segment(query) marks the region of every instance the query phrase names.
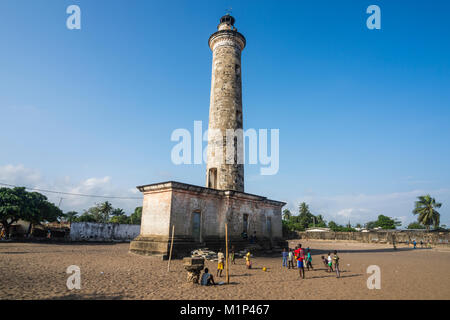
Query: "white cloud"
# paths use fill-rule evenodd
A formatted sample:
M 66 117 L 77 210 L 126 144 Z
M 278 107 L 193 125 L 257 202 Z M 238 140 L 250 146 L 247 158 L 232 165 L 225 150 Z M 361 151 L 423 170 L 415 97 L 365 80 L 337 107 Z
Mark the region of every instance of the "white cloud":
M 336 215 L 347 219 L 359 219 L 366 214 L 370 213 L 370 211 L 366 209 L 362 208 L 344 208 L 346 209 L 339 210 Z
M 286 207 L 290 209 L 293 213 L 297 213 L 299 203 L 305 201 L 313 213 L 323 215 L 327 221 L 333 220 L 341 224 L 346 224 L 350 220 L 351 224 L 364 223 L 376 219 L 380 213 L 400 220 L 405 228 L 408 223 L 417 220 L 412 212 L 417 196 L 426 194 L 430 194 L 444 205 L 438 210 L 441 214 L 441 223 L 450 225 L 450 189 L 438 189 L 432 190 L 420 189 L 410 191 L 381 194 L 351 194 L 326 196 L 312 190 L 305 191 L 303 196 L 289 201 Z M 9 165 L 0 166 L 0 182 L 16 185 L 20 185 L 42 189 L 60 191 L 69 193 L 126 197 L 141 197 L 140 193 L 133 185 L 119 186 L 114 184 L 113 178 L 109 176 L 101 177 L 92 177 L 81 180 L 73 180 L 67 176 L 51 181 L 45 179 L 39 171 L 20 165 Z M 46 193 L 42 192 L 57 205 L 63 197 L 61 208 L 65 211 L 74 210 L 80 212 L 97 203 L 107 200 L 111 202 L 113 206 L 122 208 L 128 213 L 133 212 L 135 207 L 142 205 L 142 200 L 130 200 L 95 198 Z
M 11 165 L 0 166 L 0 182 L 7 183 L 15 185 L 37 184 L 42 178 L 38 171 L 26 168 L 21 164 L 15 166 Z
M 114 185 L 110 176 L 100 177 L 93 177 L 78 181 L 73 181 L 68 176 L 52 181 L 45 180 L 38 171 L 24 167 L 23 165 L 10 165 L 0 166 L 0 182 L 14 185 L 68 193 L 121 197 L 126 197 L 139 198 L 141 195 L 133 190 L 138 190 L 129 186 L 121 187 Z M 142 205 L 142 200 L 136 199 L 116 199 L 89 197 L 41 192 L 47 196 L 49 200 L 57 205 L 61 202 L 61 210 L 68 211 L 74 210 L 80 212 L 98 203 L 108 200 L 113 206 L 122 208 L 128 213 L 132 213 L 135 207 Z
M 322 196 L 312 192 L 307 192 L 304 196 L 288 202 L 287 207 L 294 212 L 298 213 L 298 204 L 303 201 L 307 203 L 314 214 L 322 214 L 328 222 L 332 220 L 341 224 L 348 223 L 349 219 L 352 224 L 363 223 L 377 219 L 378 214 L 383 214 L 395 218 L 401 221 L 404 228 L 410 222 L 415 221 L 416 217 L 411 213 L 414 207 L 414 203 L 419 195 L 430 194 L 438 201 L 444 204 L 439 211 L 441 214 L 441 223 L 449 225 L 450 217 L 450 212 L 446 204 L 450 204 L 450 189 L 424 190 L 416 190 L 383 194 L 355 194 L 326 196 Z

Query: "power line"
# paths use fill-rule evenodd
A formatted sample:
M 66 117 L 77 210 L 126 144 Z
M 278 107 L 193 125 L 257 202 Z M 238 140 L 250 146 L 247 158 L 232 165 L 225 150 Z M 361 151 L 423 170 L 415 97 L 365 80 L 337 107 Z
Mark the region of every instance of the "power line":
M 115 199 L 132 200 L 142 200 L 142 198 L 138 197 L 125 197 L 111 196 L 93 195 L 81 194 L 64 192 L 60 191 L 46 190 L 44 189 L 32 188 L 24 186 L 24 188 L 29 190 L 42 192 L 59 194 L 66 195 L 78 196 L 82 197 L 103 198 Z M 9 187 L 20 187 L 15 185 L 3 183 L 0 182 L 0 186 L 1 185 Z

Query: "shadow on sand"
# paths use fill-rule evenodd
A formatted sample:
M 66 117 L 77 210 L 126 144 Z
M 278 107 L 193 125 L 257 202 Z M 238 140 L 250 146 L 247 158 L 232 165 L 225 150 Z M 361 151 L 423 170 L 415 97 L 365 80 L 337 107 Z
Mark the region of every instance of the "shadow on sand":
M 85 294 L 79 293 L 81 294 L 72 294 L 60 296 L 53 297 L 48 299 L 49 300 L 119 300 L 126 299 L 127 297 L 120 294 L 116 295 L 95 294 Z
M 339 254 L 340 253 L 391 253 L 406 252 L 410 251 L 427 250 L 431 250 L 431 248 L 403 248 L 401 247 L 396 249 L 392 248 L 367 249 L 343 249 L 337 250 Z M 314 255 L 323 255 L 325 256 L 329 254 L 327 253 L 333 253 L 334 249 L 324 250 L 326 249 L 312 249 L 311 247 L 311 254 Z

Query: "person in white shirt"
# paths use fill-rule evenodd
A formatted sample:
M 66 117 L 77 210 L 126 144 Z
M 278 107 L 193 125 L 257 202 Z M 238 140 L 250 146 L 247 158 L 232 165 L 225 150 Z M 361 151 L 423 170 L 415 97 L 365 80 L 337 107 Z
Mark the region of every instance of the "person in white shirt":
M 222 272 L 224 268 L 224 255 L 222 251 L 222 249 L 220 249 L 217 255 L 218 257 L 218 261 L 217 276 L 221 277 L 222 276 Z
M 332 272 L 333 272 L 332 263 L 332 261 L 331 252 L 328 253 L 328 258 L 327 258 L 329 270 L 327 271 Z
M 294 268 L 294 262 L 293 264 L 294 258 L 294 256 L 291 248 L 289 248 L 288 259 L 288 269 L 290 269 L 292 265 L 292 268 Z

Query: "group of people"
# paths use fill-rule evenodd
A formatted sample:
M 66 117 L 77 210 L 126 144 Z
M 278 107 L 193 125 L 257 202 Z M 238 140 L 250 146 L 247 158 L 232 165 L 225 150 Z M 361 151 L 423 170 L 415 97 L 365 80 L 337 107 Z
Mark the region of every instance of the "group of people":
M 222 277 L 223 269 L 224 271 L 225 256 L 223 252 L 223 249 L 220 249 L 217 255 L 218 261 L 216 277 Z M 209 273 L 209 268 L 205 268 L 202 276 L 200 281 L 201 285 L 215 285 L 213 274 Z M 251 255 L 250 251 L 245 255 L 246 263 L 246 268 L 250 270 L 252 265 L 251 260 Z M 230 259 L 230 263 L 232 264 L 236 264 L 235 259 L 235 250 L 234 245 L 231 249 Z
M 249 238 L 247 232 L 244 230 L 241 234 L 242 239 L 245 240 L 249 240 L 250 243 L 255 243 L 257 242 L 256 231 L 254 231 L 252 235 Z
M 296 261 L 296 266 L 299 271 L 299 277 L 305 279 L 305 265 L 308 271 L 313 269 L 312 262 L 312 257 L 310 248 L 306 248 L 306 254 L 301 244 L 298 244 L 293 251 L 290 247 L 287 252 L 287 250 L 283 248 L 282 257 L 282 266 L 289 269 L 294 268 L 294 261 Z M 339 257 L 335 249 L 333 257 L 330 251 L 328 254 L 328 257 L 321 256 L 323 262 L 326 268 L 327 272 L 331 272 L 335 271 L 338 279 L 340 277 L 339 262 Z
M 431 240 L 427 239 L 429 240 L 426 243 L 422 240 L 420 240 L 420 245 L 422 249 L 424 246 L 424 245 L 429 248 L 433 247 L 431 245 Z M 411 243 L 412 244 L 414 249 L 418 248 L 417 247 L 417 241 L 414 239 Z M 406 243 L 408 247 L 410 246 L 410 241 L 408 240 L 407 239 Z
M 314 270 L 312 263 L 312 257 L 310 248 L 303 249 L 301 244 L 299 244 L 293 249 L 289 248 L 288 251 L 284 247 L 282 254 L 282 266 L 289 268 L 287 269 L 295 268 L 294 261 L 296 261 L 296 266 L 299 271 L 299 277 L 305 280 L 305 266 L 307 270 Z M 337 250 L 334 250 L 334 255 L 329 251 L 327 259 L 325 256 L 321 256 L 323 262 L 326 268 L 327 272 L 336 272 L 336 277 L 340 279 L 339 258 Z M 210 273 L 208 268 L 205 268 L 200 281 L 201 285 L 215 285 L 214 276 Z M 217 254 L 218 262 L 216 277 L 222 277 L 222 273 L 224 269 L 225 256 L 221 248 Z M 251 261 L 251 253 L 249 252 L 245 255 L 246 265 L 246 269 L 251 269 L 252 264 Z M 231 250 L 230 261 L 231 264 L 235 264 L 235 251 L 233 246 Z

